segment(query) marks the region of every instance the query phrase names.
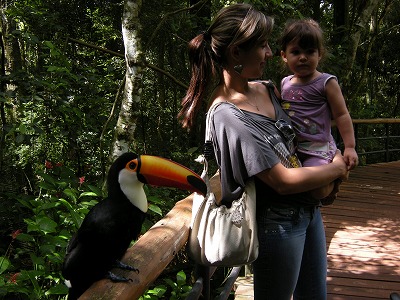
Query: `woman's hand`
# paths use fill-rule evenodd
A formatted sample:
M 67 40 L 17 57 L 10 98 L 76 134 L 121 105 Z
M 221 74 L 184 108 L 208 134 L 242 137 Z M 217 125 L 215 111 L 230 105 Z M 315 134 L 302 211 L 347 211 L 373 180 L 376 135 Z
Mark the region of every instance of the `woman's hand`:
M 339 149 L 338 151 L 337 149 L 335 157 L 333 159 L 332 164 L 334 164 L 338 169 L 341 174 L 339 177 L 342 181 L 348 180 L 349 175 L 349 171 L 346 163 Z

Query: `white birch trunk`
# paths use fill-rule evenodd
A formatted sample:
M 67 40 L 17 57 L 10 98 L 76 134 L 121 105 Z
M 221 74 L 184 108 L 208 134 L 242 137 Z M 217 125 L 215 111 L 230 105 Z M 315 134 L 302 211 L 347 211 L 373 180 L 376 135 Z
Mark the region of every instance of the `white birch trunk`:
M 139 114 L 139 105 L 142 88 L 141 85 L 143 68 L 141 67 L 142 53 L 139 35 L 140 27 L 139 13 L 141 8 L 142 0 L 125 0 L 122 21 L 122 31 L 125 49 L 125 57 L 127 69 L 126 72 L 126 80 L 121 107 L 114 135 L 114 139 L 109 159 L 112 161 L 121 154 L 128 151 L 135 151 L 134 134 L 136 126 L 137 118 Z

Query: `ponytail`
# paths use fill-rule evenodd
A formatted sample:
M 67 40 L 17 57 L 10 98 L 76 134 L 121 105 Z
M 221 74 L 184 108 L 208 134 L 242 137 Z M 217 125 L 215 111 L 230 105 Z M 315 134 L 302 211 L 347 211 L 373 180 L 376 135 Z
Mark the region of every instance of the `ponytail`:
M 215 73 L 214 65 L 210 43 L 211 39 L 210 35 L 206 32 L 198 35 L 189 42 L 189 61 L 191 65 L 191 78 L 187 92 L 181 103 L 182 107 L 178 115 L 181 120 L 182 126 L 189 129 L 193 126 L 194 118 L 201 107 L 204 96 L 211 78 Z

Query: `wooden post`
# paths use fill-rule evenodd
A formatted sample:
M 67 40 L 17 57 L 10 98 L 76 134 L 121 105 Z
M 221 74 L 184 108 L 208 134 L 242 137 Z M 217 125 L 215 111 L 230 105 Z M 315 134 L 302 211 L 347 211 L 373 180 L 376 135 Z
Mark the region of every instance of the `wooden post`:
M 185 244 L 188 239 L 192 205 L 193 199 L 193 194 L 177 203 L 174 207 L 163 219 L 158 222 L 150 229 L 130 248 L 127 251 L 122 259 L 123 262 L 139 269 L 139 275 L 132 271 L 125 271 L 118 269 L 114 269 L 115 274 L 121 275 L 132 280 L 131 282 L 121 282 L 115 283 L 105 279 L 99 281 L 93 284 L 79 299 L 82 300 L 101 300 L 99 299 L 110 300 L 114 299 L 123 300 L 130 300 L 137 299 L 145 292 L 148 287 L 162 272 L 178 252 Z

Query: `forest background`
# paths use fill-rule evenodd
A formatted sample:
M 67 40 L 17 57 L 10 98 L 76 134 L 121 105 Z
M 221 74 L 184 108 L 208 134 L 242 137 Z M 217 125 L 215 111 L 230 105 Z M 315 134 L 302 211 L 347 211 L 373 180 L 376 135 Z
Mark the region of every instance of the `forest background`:
M 202 151 L 204 124 L 204 109 L 198 116 L 195 128 L 189 132 L 182 129 L 176 117 L 189 80 L 190 72 L 187 56 L 187 44 L 190 39 L 207 28 L 211 18 L 220 8 L 234 2 L 213 0 L 149 0 L 143 1 L 87 0 L 1 0 L 1 22 L 0 119 L 1 123 L 0 148 L 0 299 L 28 299 L 63 298 L 66 292 L 60 273 L 65 248 L 72 232 L 76 230 L 88 210 L 104 196 L 103 183 L 109 163 L 122 151 L 132 150 L 137 153 L 157 155 L 172 159 L 200 172 L 201 168 L 193 160 Z M 309 17 L 319 21 L 325 33 L 328 51 L 320 70 L 337 75 L 352 118 L 397 118 L 400 113 L 400 58 L 400 0 L 332 0 L 328 1 L 308 0 L 255 0 L 247 1 L 275 19 L 275 28 L 269 43 L 276 56 L 268 62 L 264 79 L 272 79 L 278 86 L 281 79 L 287 72 L 281 62 L 277 40 L 286 21 L 296 18 Z M 150 201 L 150 213 L 142 231 L 145 231 L 177 201 L 183 197 L 184 193 L 163 189 L 147 189 Z

